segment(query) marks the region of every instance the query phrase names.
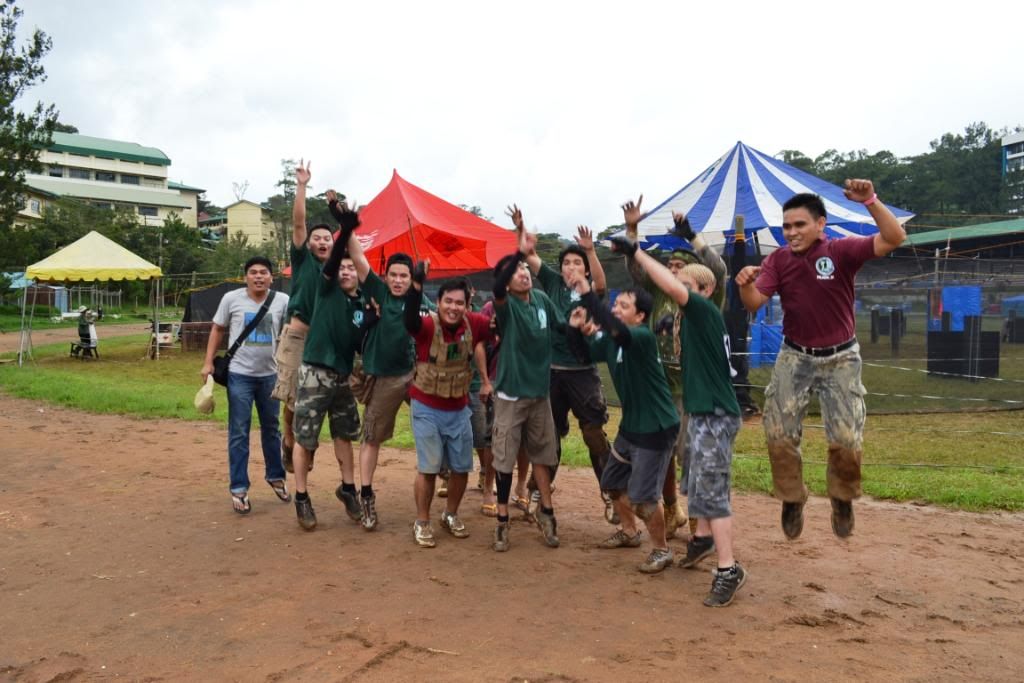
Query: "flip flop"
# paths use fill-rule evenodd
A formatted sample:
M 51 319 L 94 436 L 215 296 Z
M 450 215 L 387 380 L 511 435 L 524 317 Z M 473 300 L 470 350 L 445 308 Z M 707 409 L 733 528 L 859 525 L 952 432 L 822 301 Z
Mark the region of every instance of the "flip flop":
M 489 504 L 485 503 L 481 505 L 481 514 L 487 517 L 496 517 L 498 513 L 497 507 L 497 503 L 491 503 Z
M 278 499 L 286 503 L 291 501 L 291 497 L 283 480 L 277 480 L 268 482 Z
M 511 497 L 510 503 L 519 509 L 524 512 L 528 511 L 529 502 L 529 498 L 513 495 Z
M 241 514 L 248 514 L 251 510 L 251 505 L 247 493 L 247 492 L 239 494 L 231 494 L 233 508 L 236 513 Z

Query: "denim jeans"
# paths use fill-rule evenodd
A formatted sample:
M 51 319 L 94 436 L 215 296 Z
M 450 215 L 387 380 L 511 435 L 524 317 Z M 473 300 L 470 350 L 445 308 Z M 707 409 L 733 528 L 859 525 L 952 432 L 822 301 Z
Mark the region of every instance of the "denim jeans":
M 261 377 L 248 376 L 229 372 L 227 390 L 229 415 L 228 455 L 231 493 L 247 492 L 250 485 L 248 470 L 250 443 L 249 435 L 252 418 L 252 409 L 255 402 L 260 425 L 262 447 L 265 464 L 265 478 L 268 482 L 284 480 L 286 475 L 281 458 L 281 435 L 279 429 L 279 401 L 270 397 L 276 381 L 276 375 Z

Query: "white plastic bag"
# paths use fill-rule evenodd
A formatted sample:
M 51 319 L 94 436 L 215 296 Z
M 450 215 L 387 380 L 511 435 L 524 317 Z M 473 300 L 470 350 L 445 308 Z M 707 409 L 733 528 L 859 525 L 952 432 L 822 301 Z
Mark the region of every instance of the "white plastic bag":
M 214 380 L 211 373 L 207 378 L 206 382 L 197 392 L 194 399 L 194 406 L 199 413 L 206 414 L 212 413 L 215 407 L 213 395 Z

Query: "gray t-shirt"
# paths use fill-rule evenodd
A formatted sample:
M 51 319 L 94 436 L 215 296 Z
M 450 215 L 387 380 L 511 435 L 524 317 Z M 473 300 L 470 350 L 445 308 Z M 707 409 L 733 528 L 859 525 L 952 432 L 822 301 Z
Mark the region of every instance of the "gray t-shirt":
M 240 346 L 230 363 L 230 372 L 243 375 L 260 377 L 277 374 L 275 358 L 277 338 L 286 320 L 286 314 L 289 298 L 287 294 L 277 292 L 266 314 L 249 336 Z M 256 316 L 263 302 L 256 302 L 249 297 L 247 289 L 243 287 L 224 295 L 213 318 L 213 323 L 228 329 L 228 347 L 230 347 L 252 319 Z

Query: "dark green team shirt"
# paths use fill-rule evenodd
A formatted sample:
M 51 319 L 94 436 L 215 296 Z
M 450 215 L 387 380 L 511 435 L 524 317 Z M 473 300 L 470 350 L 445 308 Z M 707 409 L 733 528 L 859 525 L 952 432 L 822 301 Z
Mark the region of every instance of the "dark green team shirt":
M 329 280 L 320 275 L 315 294 L 314 310 L 303 354 L 303 363 L 331 368 L 344 377 L 351 373 L 354 355 L 356 351 L 359 330 L 364 314 L 361 300 L 358 294 L 352 298 L 342 290 L 337 280 Z
M 297 317 L 308 325 L 312 319 L 319 282 L 322 278 L 321 273 L 322 264 L 316 259 L 305 245 L 298 248 L 291 242 L 290 249 L 290 256 L 292 271 L 292 285 L 287 313 L 289 319 L 293 316 Z
M 365 373 L 370 375 L 390 377 L 405 375 L 411 372 L 414 366 L 415 352 L 414 342 L 406 330 L 403 319 L 405 301 L 404 297 L 396 297 L 392 295 L 386 283 L 371 271 L 362 285 L 362 293 L 364 301 L 370 301 L 371 297 L 380 305 L 380 318 L 368 334 L 362 358 Z
M 681 307 L 684 314 L 680 330 L 682 376 L 684 408 L 688 414 L 713 414 L 716 408 L 733 415 L 741 415 L 731 380 L 731 367 L 729 363 L 729 338 L 721 311 L 715 303 L 691 291 L 686 305 Z
M 564 321 L 552 300 L 543 292 L 531 289 L 528 303 L 509 293 L 503 304 L 494 304 L 501 341 L 495 389 L 510 397 L 519 398 L 543 398 L 548 396 L 550 383 L 550 368 L 552 360 L 552 340 L 555 335 L 554 326 L 564 327 Z
M 679 424 L 680 420 L 673 401 L 665 371 L 660 361 L 657 340 L 650 328 L 645 324 L 629 327 L 631 340 L 627 349 L 617 345 L 610 334 L 600 332 L 587 340 L 591 357 L 607 363 L 612 380 L 622 406 L 621 430 L 633 434 L 656 434 Z
M 572 310 L 580 305 L 580 295 L 574 290 L 566 285 L 560 273 L 543 263 L 537 277 L 545 294 L 550 298 L 563 318 L 567 320 L 571 314 Z M 552 332 L 552 357 L 551 364 L 556 367 L 571 368 L 590 367 L 582 362 L 569 350 L 566 334 L 562 332 Z

